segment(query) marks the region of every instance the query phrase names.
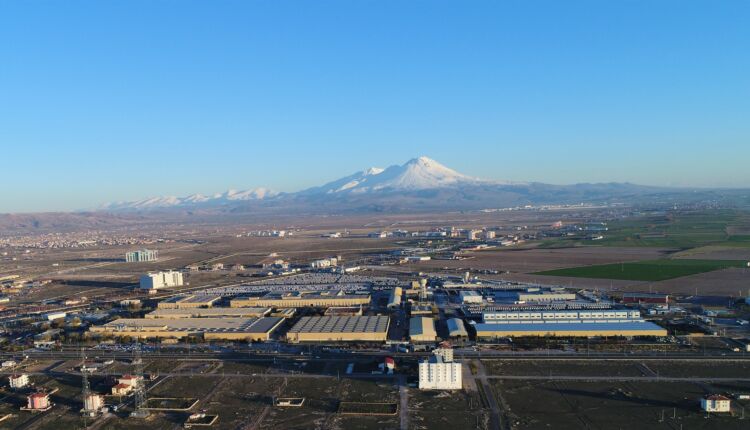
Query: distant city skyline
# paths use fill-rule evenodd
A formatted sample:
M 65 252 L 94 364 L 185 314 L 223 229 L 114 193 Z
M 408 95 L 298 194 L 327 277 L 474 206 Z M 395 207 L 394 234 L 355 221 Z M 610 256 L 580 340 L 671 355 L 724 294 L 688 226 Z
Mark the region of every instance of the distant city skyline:
M 0 2 L 0 39 L 10 43 L 0 43 L 0 153 L 4 162 L 0 212 L 34 212 L 93 208 L 102 203 L 167 195 L 212 194 L 232 189 L 268 188 L 287 193 L 322 184 L 370 167 L 388 167 L 424 155 L 468 175 L 486 179 L 566 184 L 584 182 L 629 182 L 647 185 L 750 188 L 750 55 L 749 2 L 706 3 L 677 1 L 649 2 L 546 1 L 534 2 L 285 2 L 195 1 L 62 2 Z

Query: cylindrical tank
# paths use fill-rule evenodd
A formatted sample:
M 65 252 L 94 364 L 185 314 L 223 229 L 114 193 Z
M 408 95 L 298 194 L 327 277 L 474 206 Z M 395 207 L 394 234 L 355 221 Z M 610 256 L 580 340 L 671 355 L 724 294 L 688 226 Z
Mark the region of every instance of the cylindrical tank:
M 84 399 L 84 410 L 89 411 L 94 411 L 99 409 L 104 406 L 103 397 L 98 394 L 88 394 Z

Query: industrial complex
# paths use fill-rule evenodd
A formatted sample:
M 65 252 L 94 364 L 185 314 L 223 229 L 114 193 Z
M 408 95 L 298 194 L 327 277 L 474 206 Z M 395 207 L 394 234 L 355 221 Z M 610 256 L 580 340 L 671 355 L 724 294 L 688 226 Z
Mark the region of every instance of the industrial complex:
M 207 340 L 243 340 L 262 341 L 269 340 L 273 331 L 283 322 L 283 318 L 273 317 L 251 318 L 238 318 L 234 317 L 220 318 L 211 317 L 207 318 L 142 319 L 119 319 L 100 326 L 91 327 L 91 332 L 97 335 L 142 338 L 173 338 L 180 339 L 192 336 L 197 336 Z
M 337 307 L 363 305 L 369 304 L 370 300 L 370 294 L 347 294 L 342 290 L 337 291 L 319 292 L 296 291 L 292 292 L 271 292 L 259 298 L 249 297 L 243 297 L 232 299 L 230 307 L 267 306 L 278 308 L 307 307 Z
M 291 342 L 351 342 L 355 341 L 364 342 L 385 342 L 390 320 L 388 316 L 323 316 L 321 317 L 303 317 L 287 332 L 287 340 Z
M 530 336 L 554 336 L 577 337 L 612 336 L 666 336 L 666 330 L 655 324 L 645 321 L 638 310 L 552 310 L 548 311 L 490 311 L 482 313 L 482 322 L 474 325 L 478 337 L 483 338 Z

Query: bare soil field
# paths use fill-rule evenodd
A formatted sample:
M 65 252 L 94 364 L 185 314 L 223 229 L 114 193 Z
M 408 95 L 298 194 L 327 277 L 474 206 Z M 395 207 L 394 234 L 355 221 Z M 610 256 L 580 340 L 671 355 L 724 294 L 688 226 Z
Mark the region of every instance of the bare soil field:
M 455 392 L 443 391 L 420 391 L 416 389 L 409 389 L 409 410 L 410 428 L 419 429 L 435 429 L 446 430 L 486 428 L 488 416 L 487 411 L 483 408 L 481 398 L 477 392 L 459 391 Z
M 469 254 L 474 258 L 459 263 L 479 268 L 492 268 L 514 272 L 527 273 L 571 267 L 616 263 L 658 258 L 663 257 L 671 252 L 669 249 L 655 248 L 598 247 L 577 247 L 575 248 L 545 249 L 502 249 L 476 252 Z
M 643 291 L 666 292 L 676 294 L 695 295 L 715 295 L 740 296 L 746 295 L 750 284 L 750 269 L 742 268 L 731 268 L 707 273 L 703 273 L 684 277 L 641 285 L 634 287 L 628 287 L 621 289 L 624 291 Z
M 722 246 L 704 246 L 680 252 L 673 256 L 677 258 L 692 258 L 716 260 L 743 260 L 750 261 L 750 249 L 746 248 Z
M 726 392 L 726 386 L 713 387 L 705 384 L 652 382 L 614 382 L 508 381 L 493 381 L 494 389 L 505 399 L 514 418 L 514 428 L 525 429 L 538 429 L 543 428 L 568 429 L 595 428 L 599 429 L 622 428 L 655 429 L 673 428 L 700 429 L 746 429 L 746 421 L 739 419 L 738 415 L 713 415 L 707 420 L 699 408 L 699 399 L 709 392 Z
M 552 285 L 563 286 L 571 288 L 581 288 L 605 290 L 618 291 L 648 291 L 647 282 L 640 281 L 579 278 L 555 276 L 545 276 L 532 274 L 516 273 L 499 275 L 494 278 L 511 281 L 526 282 L 544 285 Z
M 538 283 L 544 285 L 557 285 L 575 288 L 583 288 L 625 292 L 655 292 L 685 295 L 724 295 L 737 297 L 746 295 L 750 279 L 750 270 L 746 269 L 731 268 L 728 269 L 682 277 L 658 282 L 599 279 L 594 279 L 552 276 L 546 276 L 527 274 L 504 274 L 495 278 L 513 281 Z
M 603 283 L 614 286 L 626 286 L 641 283 L 639 282 L 614 280 L 614 282 L 597 280 L 593 282 L 578 278 L 544 276 L 533 274 L 540 271 L 591 265 L 636 261 L 644 259 L 665 257 L 671 250 L 656 248 L 637 248 L 579 247 L 577 248 L 543 249 L 539 248 L 510 248 L 467 253 L 471 257 L 464 260 L 434 260 L 417 264 L 403 265 L 413 272 L 423 271 L 434 273 L 447 272 L 460 273 L 473 270 L 498 270 L 508 272 L 497 278 L 526 282 L 537 282 L 553 285 L 569 285 L 577 287 L 601 287 Z
M 603 361 L 595 364 L 591 361 L 551 360 L 534 361 L 530 360 L 482 360 L 490 375 L 539 376 L 644 376 L 643 372 L 639 367 L 639 363 L 632 361 Z

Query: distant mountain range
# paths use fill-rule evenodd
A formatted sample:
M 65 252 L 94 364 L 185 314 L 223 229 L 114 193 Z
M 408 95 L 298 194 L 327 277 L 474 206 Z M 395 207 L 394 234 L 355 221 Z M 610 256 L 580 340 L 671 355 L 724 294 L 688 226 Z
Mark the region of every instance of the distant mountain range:
M 368 195 L 398 192 L 411 192 L 420 190 L 455 189 L 466 187 L 500 185 L 508 183 L 478 179 L 457 172 L 427 157 L 418 157 L 402 165 L 395 165 L 384 169 L 373 167 L 317 187 L 313 187 L 296 193 L 280 193 L 264 188 L 256 188 L 243 191 L 230 190 L 226 192 L 209 196 L 194 194 L 186 197 L 166 196 L 154 197 L 136 201 L 108 203 L 97 209 L 108 211 L 139 210 L 174 208 L 203 208 L 215 206 L 229 206 L 242 202 L 269 200 L 292 200 L 298 197 L 342 195 Z
M 109 203 L 101 206 L 97 209 L 107 211 L 130 210 L 142 210 L 166 208 L 181 207 L 192 207 L 218 205 L 224 205 L 239 202 L 257 200 L 261 200 L 279 195 L 279 193 L 265 188 L 257 188 L 243 191 L 231 190 L 210 196 L 206 196 L 201 194 L 194 194 L 184 197 L 166 196 L 149 198 L 141 200 L 129 202 L 121 202 Z
M 428 210 L 466 210 L 510 207 L 530 205 L 592 203 L 631 203 L 636 201 L 667 202 L 675 200 L 692 200 L 722 195 L 715 190 L 658 187 L 621 183 L 588 183 L 564 185 L 486 180 L 465 175 L 424 156 L 410 160 L 402 165 L 394 165 L 387 168 L 370 168 L 322 185 L 291 193 L 276 192 L 265 188 L 256 188 L 244 191 L 230 191 L 210 196 L 196 194 L 184 197 L 157 197 L 131 202 L 120 202 L 103 205 L 99 210 L 111 212 L 196 211 L 201 213 L 222 212 L 238 213 L 262 210 L 293 210 L 304 213 L 317 212 L 374 212 Z
M 561 185 L 485 180 L 459 173 L 427 157 L 420 157 L 386 168 L 371 168 L 322 185 L 291 193 L 283 193 L 261 188 L 207 195 L 195 194 L 184 197 L 155 197 L 136 201 L 105 204 L 96 210 L 64 213 L 0 214 L 0 233 L 15 233 L 33 231 L 59 231 L 144 225 L 149 223 L 218 222 L 245 222 L 250 219 L 263 220 L 285 216 L 329 215 L 333 214 L 400 213 L 455 211 L 563 204 L 621 204 L 664 208 L 679 204 L 700 202 L 700 207 L 715 206 L 750 207 L 750 189 L 696 189 L 643 186 L 627 183 L 609 183 Z

